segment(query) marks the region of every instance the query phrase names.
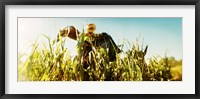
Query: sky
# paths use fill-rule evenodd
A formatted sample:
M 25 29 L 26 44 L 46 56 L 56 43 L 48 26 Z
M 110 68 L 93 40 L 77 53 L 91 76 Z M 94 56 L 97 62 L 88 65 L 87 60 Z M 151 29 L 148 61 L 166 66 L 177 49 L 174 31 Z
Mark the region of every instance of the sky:
M 146 56 L 147 61 L 151 57 L 156 56 L 160 56 L 164 58 L 165 54 L 170 57 L 171 55 L 177 59 L 182 59 L 182 18 L 144 18 L 146 17 L 140 18 L 130 17 L 124 18 L 106 18 L 100 17 L 102 18 L 18 18 L 18 51 L 21 52 L 29 53 L 31 49 L 30 50 L 30 45 L 34 43 L 38 35 L 44 34 L 50 36 L 51 40 L 55 39 L 60 29 L 70 25 L 76 27 L 81 32 L 84 28 L 85 24 L 94 23 L 96 27 L 95 33 L 100 33 L 105 32 L 109 34 L 113 39 L 117 45 L 121 45 L 125 41 L 129 41 L 131 44 L 136 42 L 137 37 L 141 45 L 143 41 L 143 49 L 148 44 L 148 50 Z M 65 47 L 68 48 L 73 56 L 76 55 L 76 46 L 77 42 L 69 38 L 66 38 Z M 126 51 L 131 48 L 126 42 L 127 46 L 124 46 L 123 50 Z M 43 37 L 39 37 L 39 41 L 47 42 L 47 40 Z

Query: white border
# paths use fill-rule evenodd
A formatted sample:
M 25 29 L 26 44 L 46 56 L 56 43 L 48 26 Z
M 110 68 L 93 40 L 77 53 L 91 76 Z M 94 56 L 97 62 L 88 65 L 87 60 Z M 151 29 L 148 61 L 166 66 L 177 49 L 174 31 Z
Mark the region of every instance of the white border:
M 97 5 L 99 6 L 84 5 L 65 5 L 61 6 L 39 5 L 6 5 L 5 9 L 6 9 L 5 19 L 6 23 L 6 35 L 6 64 L 5 68 L 6 76 L 5 85 L 5 94 L 195 94 L 195 5 L 173 5 L 157 6 L 153 5 L 149 6 L 145 5 L 131 5 L 127 6 L 123 5 L 119 6 L 111 5 L 107 6 Z M 177 82 L 140 82 L 136 81 L 120 82 L 122 81 L 116 82 L 61 82 L 63 81 L 55 82 L 17 82 L 17 17 L 182 17 L 183 19 L 183 81 Z

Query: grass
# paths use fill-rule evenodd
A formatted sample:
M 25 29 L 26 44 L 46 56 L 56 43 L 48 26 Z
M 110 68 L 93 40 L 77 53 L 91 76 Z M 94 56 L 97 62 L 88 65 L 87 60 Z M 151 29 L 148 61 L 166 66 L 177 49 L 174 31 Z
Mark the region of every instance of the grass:
M 121 59 L 119 54 L 116 55 L 117 59 L 115 61 L 111 62 L 106 61 L 108 57 L 106 50 L 100 48 L 90 53 L 88 57 L 88 61 L 89 67 L 85 69 L 81 63 L 82 58 L 81 54 L 83 50 L 81 46 L 82 46 L 83 42 L 86 38 L 82 32 L 82 35 L 78 41 L 77 46 L 78 55 L 74 59 L 70 55 L 70 51 L 64 47 L 65 40 L 61 40 L 61 41 L 57 43 L 56 40 L 51 40 L 49 36 L 43 35 L 48 41 L 48 46 L 40 42 L 40 43 L 36 40 L 32 45 L 32 49 L 31 53 L 27 55 L 29 57 L 24 61 L 21 59 L 26 56 L 22 53 L 18 53 L 18 81 L 81 81 L 87 78 L 92 81 L 151 81 L 165 81 L 178 80 L 182 80 L 182 60 L 179 61 L 174 59 L 173 57 L 165 57 L 161 58 L 155 57 L 150 58 L 149 64 L 146 63 L 145 58 L 146 52 L 140 49 L 140 45 L 138 42 L 131 46 L 133 47 L 126 52 L 122 52 L 127 56 Z M 40 47 L 41 44 L 44 47 Z M 85 72 L 88 76 L 85 76 Z

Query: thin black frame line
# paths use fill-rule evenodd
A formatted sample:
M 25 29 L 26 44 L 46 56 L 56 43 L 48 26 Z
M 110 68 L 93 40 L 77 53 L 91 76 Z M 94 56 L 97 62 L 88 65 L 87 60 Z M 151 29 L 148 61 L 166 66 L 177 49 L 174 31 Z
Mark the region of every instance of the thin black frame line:
M 1 79 L 0 78 L 1 82 L 0 88 L 1 88 L 3 89 L 0 89 L 1 91 L 0 96 L 1 94 L 1 98 L 4 94 L 5 96 L 5 4 L 3 1 L 1 5 L 2 10 L 1 11 L 3 16 L 2 16 L 1 20 L 2 24 L 1 22 L 2 26 L 1 25 L 2 29 L 1 27 L 2 31 L 0 32 L 2 32 L 1 37 L 1 45 L 3 48 L 2 50 L 1 48 L 1 53 L 2 57 L 1 61 L 1 65 L 2 65 L 4 66 L 0 66 L 1 72 L 0 74 L 1 76 L 0 75 Z
M 124 99 L 122 98 L 130 99 L 134 99 L 132 98 L 139 99 L 170 99 L 168 98 L 175 99 L 191 99 L 191 97 L 195 99 L 196 99 L 196 96 L 189 94 L 49 94 L 51 95 L 47 94 L 10 94 L 8 95 L 4 95 L 4 97 L 2 98 L 8 99 L 6 98 L 11 99 L 28 99 L 37 98 L 41 99 L 42 98 L 47 99 L 51 98 L 49 99 L 67 99 L 65 98 L 74 99 L 81 99 L 79 98 L 86 99 L 84 98 L 89 99 L 95 99 L 93 98 L 100 99 Z
M 181 3 L 181 1 L 180 1 L 176 4 L 180 5 L 186 3 L 187 3 L 186 5 L 194 5 L 195 3 L 195 13 L 196 11 L 195 18 L 195 42 L 196 42 L 195 45 L 195 49 L 196 51 L 200 48 L 197 47 L 197 43 L 196 41 L 199 39 L 196 37 L 200 35 L 198 34 L 200 30 L 199 25 L 200 20 L 199 16 L 200 12 L 199 13 L 200 4 L 199 0 L 193 0 L 193 1 L 191 0 L 190 4 L 188 4 L 189 3 L 185 1 L 189 1 L 187 0 L 182 1 L 185 3 Z M 7 4 L 11 3 L 11 5 L 23 4 L 23 2 L 16 2 L 18 3 L 12 2 L 1 2 L 2 4 L 2 9 L 1 11 L 2 15 L 4 15 L 1 19 L 2 23 L 1 25 L 2 29 L 2 40 L 1 39 L 0 41 L 2 41 L 2 43 L 3 47 L 5 48 L 5 4 Z M 199 67 L 196 65 L 198 64 L 197 59 L 199 54 L 198 52 L 195 52 L 196 56 L 195 57 L 195 76 L 196 74 L 195 79 L 195 94 L 191 96 L 186 94 L 186 98 L 198 98 L 199 96 L 199 87 L 198 83 L 199 81 L 199 77 L 196 76 L 199 75 Z M 3 81 L 5 81 L 5 76 L 4 76 L 5 74 L 5 50 L 4 48 L 2 52 L 1 50 L 1 54 L 3 55 L 3 58 L 1 62 L 4 64 L 2 65 L 4 66 L 0 67 L 2 72 L 1 73 L 1 77 L 0 75 L 1 79 L 1 88 L 4 88 L 2 89 L 1 90 L 1 97 L 4 96 L 10 96 L 7 94 L 5 95 L 5 82 L 2 82 Z M 175 98 L 179 97 L 180 95 L 168 95 L 171 96 Z M 110 95 L 105 96 L 107 95 L 102 96 L 101 95 L 97 96 L 108 98 L 109 96 Z M 64 97 L 67 96 L 75 97 L 76 95 L 64 95 Z M 20 97 L 24 96 L 23 95 L 23 94 L 19 95 L 14 95 L 13 97 L 19 96 Z M 42 2 L 46 5 L 50 5 L 51 3 L 48 4 L 47 0 L 46 2 Z M 33 97 L 41 96 L 39 95 L 31 95 Z M 48 95 L 42 95 L 42 97 L 48 97 Z M 43 3 L 38 1 L 40 4 L 36 4 L 38 5 L 42 4 Z M 30 1 L 28 4 L 32 5 Z M 113 98 L 112 94 L 110 98 Z M 89 96 L 85 95 L 87 96 L 85 97 L 91 97 Z M 144 95 L 144 99 L 145 97 L 147 95 Z M 80 96 L 78 96 L 76 97 L 80 98 Z M 159 2 L 155 3 L 158 4 L 159 4 Z M 134 96 L 137 98 L 137 95 Z M 195 95 L 195 97 L 191 97 L 193 96 Z M 169 96 L 167 95 L 165 95 L 165 96 Z M 177 3 L 172 3 L 175 4 Z M 10 95 L 12 96 L 11 93 Z M 161 94 L 161 96 L 160 99 L 162 96 Z M 123 98 L 125 97 L 120 97 Z M 151 2 L 150 4 L 152 4 Z M 154 2 L 153 4 L 155 4 Z M 54 5 L 53 3 L 52 5 Z M 3 22 L 4 20 L 4 24 Z M 2 75 L 3 73 L 4 75 Z M 143 96 L 142 94 L 141 96 Z M 183 96 L 185 96 L 184 94 Z M 180 99 L 182 99 L 181 97 Z
M 200 43 L 196 41 L 199 40 L 200 36 L 199 34 L 200 32 L 200 1 L 198 1 L 195 5 L 195 48 L 196 46 L 195 51 L 195 93 L 198 98 L 200 94 L 199 90 L 200 92 L 200 85 L 199 87 L 200 80 L 199 82 L 200 78 L 199 80 L 200 76 L 200 74 L 199 71 L 200 73 L 199 68 L 200 70 L 199 66 L 199 62 L 197 60 L 199 56 L 199 48 L 200 46 L 197 46 L 198 43 Z
M 10 0 L 12 1 L 8 1 L 4 3 L 7 5 L 181 5 L 179 4 L 184 5 L 194 5 L 200 0 L 162 0 L 162 3 L 161 0 L 148 0 L 150 1 L 146 0 L 94 0 L 96 1 L 92 0 L 83 0 L 85 1 L 77 0 L 56 0 L 58 1 L 54 0 L 50 0 L 46 1 L 45 0 L 37 1 L 31 0 L 33 1 L 28 1 L 28 2 L 24 0 L 18 1 Z
M 65 96 L 72 97 L 79 97 L 81 96 L 81 98 L 85 98 L 89 96 L 87 95 L 90 95 L 92 97 L 106 95 L 104 96 L 112 97 L 114 95 L 118 97 L 124 98 L 124 96 L 130 97 L 131 96 L 142 97 L 140 96 L 148 98 L 150 97 L 154 97 L 156 96 L 157 97 L 161 97 L 159 98 L 163 97 L 163 95 L 165 95 L 165 97 L 169 98 L 172 97 L 180 97 L 180 95 L 181 95 L 182 99 L 184 97 L 192 97 L 196 95 L 194 94 L 10 94 L 6 94 L 6 97 L 16 97 L 14 96 L 19 97 L 22 95 L 25 97 L 59 97 L 57 96 L 63 97 L 67 97 Z M 79 95 L 80 95 L 80 96 L 76 96 Z

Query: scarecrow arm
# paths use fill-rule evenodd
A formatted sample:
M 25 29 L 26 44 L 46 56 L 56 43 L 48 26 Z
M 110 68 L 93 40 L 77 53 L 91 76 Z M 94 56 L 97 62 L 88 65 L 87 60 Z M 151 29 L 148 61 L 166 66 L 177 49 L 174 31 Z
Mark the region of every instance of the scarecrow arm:
M 61 40 L 59 38 L 59 36 L 64 37 L 68 37 L 74 40 L 77 40 L 78 36 L 80 33 L 78 30 L 79 29 L 77 29 L 73 26 L 68 26 L 64 28 L 65 29 L 60 30 L 57 36 L 57 41 Z

